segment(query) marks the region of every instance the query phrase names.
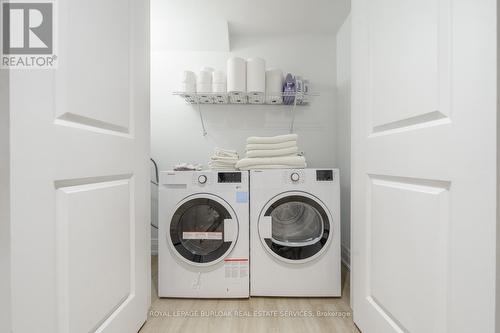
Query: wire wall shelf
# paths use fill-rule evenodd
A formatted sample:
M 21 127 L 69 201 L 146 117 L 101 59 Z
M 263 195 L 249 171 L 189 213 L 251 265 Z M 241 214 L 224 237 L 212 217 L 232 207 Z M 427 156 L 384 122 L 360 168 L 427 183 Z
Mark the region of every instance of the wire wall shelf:
M 226 104 L 233 105 L 280 105 L 290 107 L 291 116 L 290 133 L 293 133 L 294 129 L 295 115 L 295 106 L 305 106 L 310 105 L 311 97 L 320 96 L 316 93 L 306 92 L 280 92 L 267 94 L 261 93 L 239 93 L 235 92 L 227 93 L 197 93 L 173 92 L 173 95 L 180 96 L 187 104 L 196 105 L 199 113 L 202 129 L 203 136 L 207 135 L 205 124 L 202 113 L 201 106 L 209 104 L 216 105 L 222 105 Z
M 318 94 L 307 92 L 309 93 L 297 92 L 282 92 L 272 93 L 267 95 L 263 93 L 239 93 L 235 92 L 231 93 L 197 93 L 175 92 L 172 94 L 179 96 L 184 99 L 186 103 L 191 104 L 243 104 L 266 105 L 309 105 L 311 97 L 318 96 Z

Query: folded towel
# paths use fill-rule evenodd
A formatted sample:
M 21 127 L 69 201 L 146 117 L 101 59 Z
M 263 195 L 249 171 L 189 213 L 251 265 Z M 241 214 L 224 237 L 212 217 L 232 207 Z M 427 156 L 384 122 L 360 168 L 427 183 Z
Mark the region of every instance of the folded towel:
M 234 165 L 239 161 L 237 160 L 212 160 L 208 162 L 209 166 L 210 164 L 215 165 L 215 164 L 222 165 Z
M 215 170 L 236 170 L 235 166 L 239 158 L 237 151 L 228 149 L 218 148 L 214 148 L 214 155 L 210 157 L 208 164 L 209 168 Z
M 271 144 L 272 143 L 256 144 L 248 144 L 246 145 L 246 149 L 247 151 L 254 150 L 259 150 L 263 149 L 266 150 L 277 149 L 281 149 L 293 147 L 297 146 L 297 141 L 293 140 L 292 141 L 288 141 L 279 143 Z
M 259 165 L 254 165 L 245 167 L 241 167 L 240 170 L 252 170 L 271 169 L 302 169 L 307 167 L 306 163 L 302 164 L 304 165 L 299 166 L 281 165 L 277 164 L 275 165 L 271 164 Z
M 303 156 L 284 156 L 280 157 L 274 157 L 252 158 L 245 158 L 239 161 L 236 165 L 237 168 L 241 169 L 250 167 L 254 166 L 271 165 L 285 165 L 289 167 L 305 167 L 306 161 Z
M 266 157 L 273 157 L 282 156 L 293 155 L 297 153 L 298 151 L 298 147 L 294 146 L 296 147 L 292 147 L 283 149 L 260 150 L 251 150 L 247 151 L 246 156 L 247 158 Z
M 215 148 L 214 152 L 215 154 L 215 156 L 226 157 L 233 157 L 238 158 L 238 154 L 237 151 L 229 149 L 219 148 Z
M 236 168 L 236 166 L 237 160 L 231 160 L 233 161 L 227 160 L 215 160 L 217 161 L 212 161 L 208 162 L 208 165 L 210 169 L 217 170 L 235 170 Z
M 234 157 L 231 157 L 215 156 L 216 155 L 212 156 L 209 158 L 213 161 L 238 161 L 238 156 Z
M 298 135 L 296 134 L 285 134 L 287 135 L 282 135 L 270 137 L 251 137 L 247 138 L 247 144 L 261 144 L 268 143 L 273 144 L 285 142 L 290 141 L 297 141 Z

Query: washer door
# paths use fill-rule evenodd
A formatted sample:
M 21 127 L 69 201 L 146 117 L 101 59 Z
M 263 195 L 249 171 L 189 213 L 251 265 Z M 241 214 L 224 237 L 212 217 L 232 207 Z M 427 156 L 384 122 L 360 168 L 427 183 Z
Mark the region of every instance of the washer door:
M 269 201 L 261 212 L 258 223 L 259 227 L 259 234 L 264 247 L 273 255 L 281 260 L 294 263 L 312 260 L 321 254 L 329 244 L 332 235 L 331 224 L 332 226 L 331 216 L 328 210 L 319 199 L 305 192 L 288 192 L 280 195 Z
M 217 196 L 206 194 L 199 194 L 184 199 L 177 207 L 171 219 L 168 238 L 173 251 L 183 260 L 191 264 L 202 266 L 212 265 L 224 259 L 232 250 L 237 240 L 239 227 L 236 215 L 227 202 Z

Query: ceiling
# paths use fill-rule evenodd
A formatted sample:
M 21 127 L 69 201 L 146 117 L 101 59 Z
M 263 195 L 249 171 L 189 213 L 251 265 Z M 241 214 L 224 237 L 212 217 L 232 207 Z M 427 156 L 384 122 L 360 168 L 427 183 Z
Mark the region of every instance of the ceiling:
M 154 27 L 155 23 L 177 22 L 181 19 L 189 22 L 226 20 L 229 24 L 229 35 L 234 36 L 271 36 L 301 34 L 335 34 L 350 11 L 350 0 L 151 0 L 151 19 Z

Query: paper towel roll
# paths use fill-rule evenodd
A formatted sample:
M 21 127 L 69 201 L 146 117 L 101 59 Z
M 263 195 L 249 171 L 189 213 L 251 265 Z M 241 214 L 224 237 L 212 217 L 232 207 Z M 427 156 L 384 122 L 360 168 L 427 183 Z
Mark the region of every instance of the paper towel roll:
M 214 71 L 212 74 L 212 92 L 217 93 L 223 93 L 225 94 L 227 92 L 226 87 L 226 75 L 227 74 L 222 71 Z
M 196 91 L 199 93 L 208 93 L 212 92 L 212 85 L 209 83 L 198 83 L 196 86 Z
M 247 92 L 250 93 L 258 92 L 263 94 L 265 91 L 266 83 L 266 79 L 265 60 L 261 58 L 248 58 L 247 61 Z
M 282 104 L 282 92 L 284 79 L 283 75 L 283 71 L 280 69 L 271 69 L 266 71 L 266 103 L 271 104 Z
M 197 85 L 196 83 L 197 88 L 197 92 L 207 93 L 212 91 L 212 75 L 211 71 L 201 70 L 198 75 L 197 80 Z
M 217 93 L 225 93 L 227 92 L 226 83 L 224 82 L 219 82 L 221 83 L 215 82 L 213 82 L 212 85 L 212 92 Z
M 186 83 L 191 83 L 195 84 L 196 82 L 196 75 L 194 72 L 185 70 L 181 74 L 181 82 Z
M 217 93 L 225 93 L 227 92 L 226 83 L 226 76 L 225 72 L 219 70 L 212 72 L 212 92 Z
M 202 71 L 199 72 L 197 79 L 197 83 L 202 84 L 206 83 L 210 83 L 211 85 L 212 79 L 212 74 L 211 72 L 202 70 Z
M 244 59 L 237 57 L 233 57 L 228 59 L 227 64 L 227 92 L 232 93 L 241 94 L 246 92 L 246 62 Z
M 212 82 L 215 83 L 226 83 L 226 76 L 225 72 L 219 70 L 212 72 Z

